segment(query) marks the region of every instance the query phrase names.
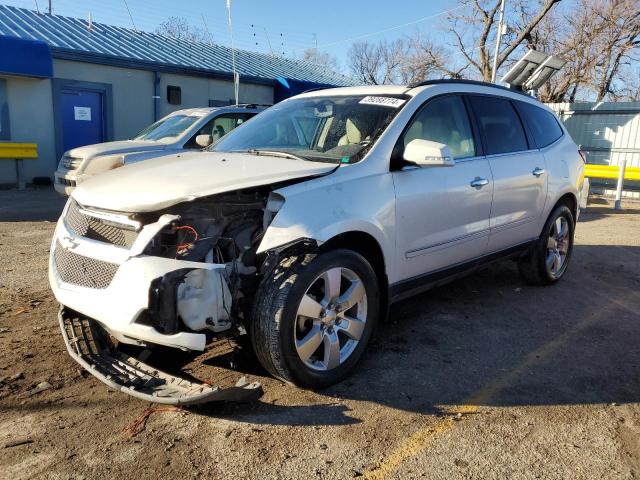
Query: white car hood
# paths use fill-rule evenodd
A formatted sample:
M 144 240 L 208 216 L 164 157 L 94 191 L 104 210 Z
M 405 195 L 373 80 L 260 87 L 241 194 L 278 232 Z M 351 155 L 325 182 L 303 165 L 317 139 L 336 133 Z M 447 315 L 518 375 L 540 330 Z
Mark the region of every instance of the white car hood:
M 118 154 L 132 152 L 155 150 L 160 150 L 166 148 L 166 144 L 154 141 L 142 141 L 127 140 L 123 141 L 116 141 L 90 145 L 79 147 L 72 149 L 67 152 L 71 157 L 84 159 L 91 158 L 98 156 Z
M 323 163 L 267 156 L 259 156 L 241 153 L 189 152 L 149 160 L 119 168 L 94 177 L 80 184 L 73 192 L 72 197 L 82 205 L 123 212 L 145 212 L 156 211 L 179 203 L 214 194 L 326 173 L 336 169 L 336 164 Z

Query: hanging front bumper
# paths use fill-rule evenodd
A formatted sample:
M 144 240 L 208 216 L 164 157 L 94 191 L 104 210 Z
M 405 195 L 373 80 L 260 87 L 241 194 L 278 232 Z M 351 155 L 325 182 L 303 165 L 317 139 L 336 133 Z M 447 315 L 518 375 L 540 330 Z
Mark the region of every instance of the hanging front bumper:
M 59 321 L 65 343 L 70 356 L 90 373 L 111 388 L 128 394 L 139 399 L 155 403 L 175 405 L 199 404 L 215 401 L 234 401 L 243 402 L 255 400 L 263 393 L 260 383 L 249 383 L 244 376 L 233 387 L 223 388 L 203 383 L 196 383 L 161 371 L 143 362 L 120 351 L 114 346 L 108 334 L 98 323 L 82 315 L 60 308 Z

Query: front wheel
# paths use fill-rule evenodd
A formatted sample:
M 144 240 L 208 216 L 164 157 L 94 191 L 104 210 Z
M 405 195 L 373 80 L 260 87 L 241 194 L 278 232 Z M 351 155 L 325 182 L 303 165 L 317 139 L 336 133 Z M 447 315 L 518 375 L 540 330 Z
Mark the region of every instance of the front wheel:
M 560 205 L 552 212 L 547 221 L 540 236 L 529 255 L 519 261 L 519 271 L 526 282 L 535 285 L 548 285 L 559 281 L 565 273 L 573 250 L 574 230 L 574 218 L 570 209 L 564 205 Z
M 303 387 L 322 388 L 338 382 L 351 373 L 365 350 L 379 317 L 379 293 L 377 277 L 371 266 L 364 257 L 350 250 L 335 250 L 317 254 L 303 253 L 284 257 L 275 269 L 263 279 L 256 299 L 251 329 L 253 346 L 257 356 L 264 367 L 276 377 Z

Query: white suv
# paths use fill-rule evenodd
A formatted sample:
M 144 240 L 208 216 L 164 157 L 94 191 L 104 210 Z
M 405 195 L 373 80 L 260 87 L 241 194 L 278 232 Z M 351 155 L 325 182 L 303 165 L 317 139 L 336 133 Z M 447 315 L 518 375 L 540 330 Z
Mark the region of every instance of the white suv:
M 555 283 L 565 274 L 571 254 L 583 178 L 584 162 L 569 134 L 548 108 L 525 94 L 492 85 L 468 81 L 430 81 L 414 86 L 375 86 L 314 91 L 283 101 L 232 132 L 207 151 L 164 157 L 114 170 L 80 185 L 72 195 L 57 226 L 51 249 L 49 281 L 61 306 L 60 322 L 70 353 L 94 375 L 116 388 L 152 401 L 168 403 L 202 402 L 218 398 L 236 398 L 258 388 L 244 381 L 229 390 L 191 382 L 160 372 L 127 353 L 122 344 L 135 344 L 150 350 L 159 345 L 199 352 L 222 337 L 248 335 L 260 362 L 272 375 L 304 387 L 321 388 L 345 378 L 360 360 L 375 328 L 393 302 L 501 258 L 515 258 L 526 281 L 538 285 Z
M 70 195 L 76 185 L 95 175 L 129 164 L 165 155 L 174 155 L 184 150 L 200 149 L 206 147 L 263 110 L 265 106 L 249 104 L 220 107 L 196 108 L 177 110 L 148 126 L 131 139 L 127 140 L 115 141 L 77 147 L 64 152 L 54 175 L 54 189 L 62 195 Z

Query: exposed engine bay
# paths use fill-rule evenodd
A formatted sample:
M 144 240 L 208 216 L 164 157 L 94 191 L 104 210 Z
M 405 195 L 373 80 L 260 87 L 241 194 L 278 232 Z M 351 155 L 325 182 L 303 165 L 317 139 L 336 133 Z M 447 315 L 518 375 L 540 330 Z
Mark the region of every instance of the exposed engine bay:
M 234 328 L 244 329 L 243 321 L 250 316 L 251 300 L 258 286 L 260 270 L 266 255 L 257 255 L 256 251 L 267 227 L 284 200 L 269 187 L 221 194 L 178 205 L 157 213 L 180 217 L 161 229 L 145 248 L 142 254 L 192 262 L 201 262 L 221 266 L 212 270 L 184 269 L 171 272 L 153 281 L 150 290 L 148 317 L 143 320 L 165 334 L 172 334 L 184 327 L 194 331 L 206 330 L 217 333 Z

